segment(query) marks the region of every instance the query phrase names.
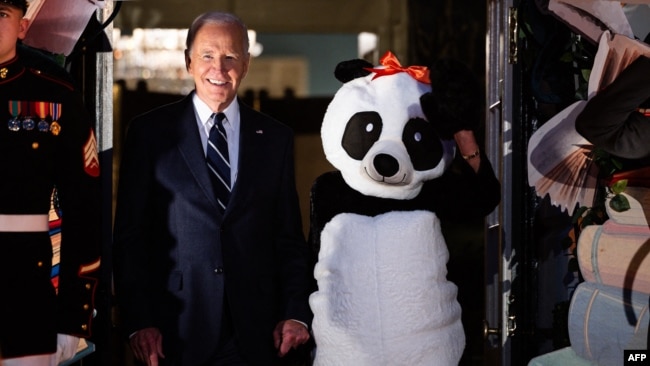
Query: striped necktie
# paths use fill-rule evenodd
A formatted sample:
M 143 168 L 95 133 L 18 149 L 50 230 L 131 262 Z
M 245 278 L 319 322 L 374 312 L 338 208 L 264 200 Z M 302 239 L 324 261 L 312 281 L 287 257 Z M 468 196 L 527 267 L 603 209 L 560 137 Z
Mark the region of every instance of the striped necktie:
M 210 131 L 208 143 L 206 160 L 212 176 L 216 195 L 220 206 L 224 212 L 228 203 L 231 191 L 230 178 L 230 168 L 227 137 L 222 121 L 226 118 L 222 112 L 217 114 L 213 114 L 211 118 L 214 120 L 214 124 Z

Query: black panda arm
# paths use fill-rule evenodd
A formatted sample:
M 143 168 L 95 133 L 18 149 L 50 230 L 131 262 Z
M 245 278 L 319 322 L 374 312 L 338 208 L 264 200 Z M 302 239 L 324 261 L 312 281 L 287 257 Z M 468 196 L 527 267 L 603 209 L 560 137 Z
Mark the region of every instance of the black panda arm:
M 321 233 L 325 225 L 337 214 L 341 212 L 344 208 L 339 205 L 341 201 L 340 193 L 343 182 L 342 177 L 339 181 L 340 172 L 328 172 L 318 177 L 313 184 L 310 193 L 310 220 L 309 243 L 316 259 L 320 248 L 320 239 Z

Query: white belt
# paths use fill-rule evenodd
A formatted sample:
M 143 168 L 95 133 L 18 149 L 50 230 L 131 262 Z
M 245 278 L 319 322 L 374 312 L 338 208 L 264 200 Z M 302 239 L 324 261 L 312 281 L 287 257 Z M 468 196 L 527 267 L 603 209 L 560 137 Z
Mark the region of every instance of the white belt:
M 49 231 L 49 216 L 45 214 L 9 215 L 0 214 L 0 232 L 40 232 Z

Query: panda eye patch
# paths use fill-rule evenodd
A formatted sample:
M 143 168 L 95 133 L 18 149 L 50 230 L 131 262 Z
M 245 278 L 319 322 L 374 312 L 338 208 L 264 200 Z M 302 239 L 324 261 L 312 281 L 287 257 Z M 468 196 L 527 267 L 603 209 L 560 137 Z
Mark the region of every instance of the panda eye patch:
M 345 128 L 341 143 L 343 148 L 350 157 L 356 160 L 362 160 L 365 155 L 379 138 L 382 130 L 382 121 L 381 117 L 377 112 L 371 111 L 356 112 L 349 120 Z
M 432 125 L 422 118 L 412 118 L 407 123 L 403 131 L 403 141 L 415 170 L 422 171 L 432 169 L 437 166 L 443 154 L 443 147 L 440 138 L 436 133 Z

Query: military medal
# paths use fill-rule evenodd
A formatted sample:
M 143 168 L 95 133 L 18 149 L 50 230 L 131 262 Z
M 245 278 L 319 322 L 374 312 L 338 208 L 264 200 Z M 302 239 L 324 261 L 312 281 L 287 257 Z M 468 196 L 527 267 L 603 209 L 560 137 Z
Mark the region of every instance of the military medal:
M 35 125 L 35 121 L 29 116 L 26 117 L 22 119 L 22 128 L 25 130 L 29 131 L 34 129 Z
M 38 130 L 41 132 L 48 132 L 50 127 L 49 126 L 48 122 L 46 120 L 42 120 L 38 122 Z
M 13 117 L 9 119 L 8 124 L 8 129 L 12 131 L 19 131 L 21 127 L 21 123 L 19 117 L 21 110 L 21 103 L 18 101 L 9 101 L 9 110 L 12 116 Z
M 57 122 L 60 118 L 62 111 L 62 105 L 59 103 L 49 103 L 49 111 L 52 118 L 52 122 L 50 128 L 51 131 L 53 135 L 57 136 L 60 132 L 61 131 L 61 127 L 59 123 Z
M 33 113 L 34 109 L 32 102 L 26 102 L 24 101 L 20 104 L 22 104 L 22 110 L 23 114 L 22 123 L 22 128 L 25 130 L 31 130 L 35 127 L 35 122 L 32 118 Z
M 46 102 L 33 102 L 32 105 L 34 111 L 40 120 L 39 119 L 38 126 L 38 130 L 42 132 L 46 132 L 50 129 L 46 119 L 49 111 L 48 104 L 50 103 Z M 34 124 L 32 121 L 32 129 L 34 128 Z M 27 129 L 24 125 L 23 128 Z M 25 123 L 23 120 L 23 126 Z
M 53 121 L 50 126 L 50 130 L 54 136 L 56 136 L 60 133 L 61 127 L 56 121 Z
M 17 118 L 11 118 L 8 123 L 8 129 L 15 132 L 20 130 L 20 126 L 21 124 L 19 119 Z

